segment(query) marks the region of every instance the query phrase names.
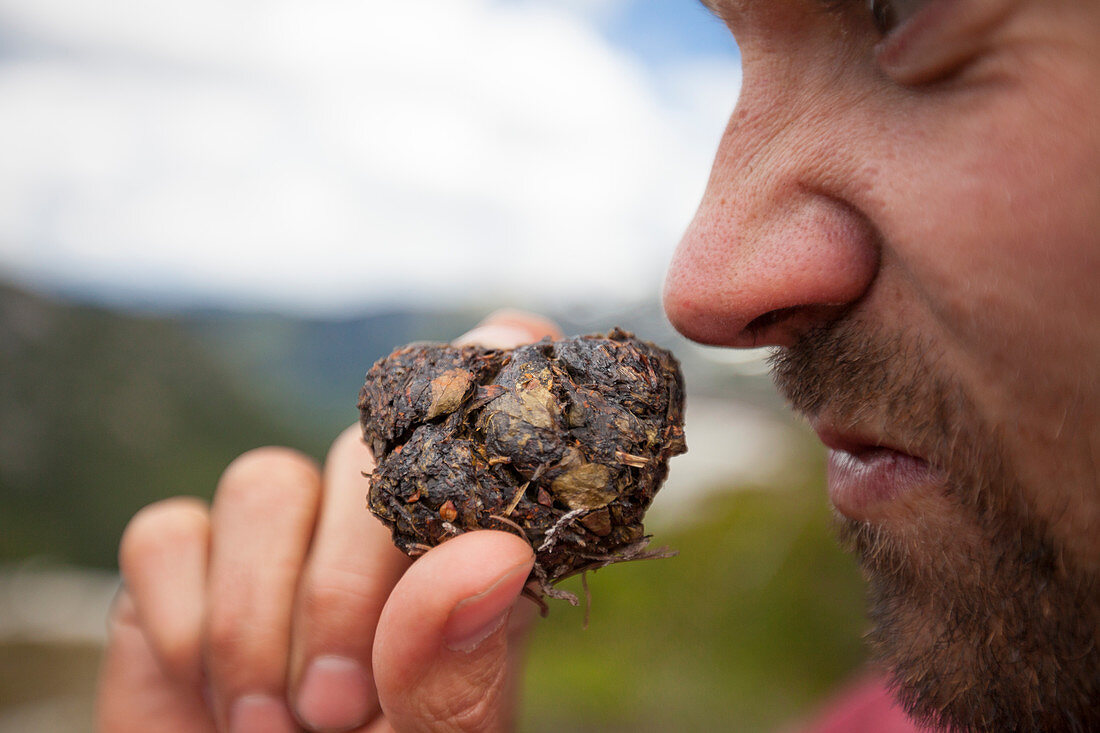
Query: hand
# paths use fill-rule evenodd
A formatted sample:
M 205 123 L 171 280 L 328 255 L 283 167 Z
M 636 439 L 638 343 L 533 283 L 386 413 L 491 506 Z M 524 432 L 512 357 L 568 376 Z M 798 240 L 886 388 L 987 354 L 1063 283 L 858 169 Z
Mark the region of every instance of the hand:
M 520 648 L 535 606 L 518 599 L 534 560 L 530 546 L 513 534 L 491 531 L 468 532 L 430 551 L 413 564 L 391 544 L 388 530 L 365 509 L 366 472 L 374 464 L 356 426 L 344 432 L 332 447 L 322 472 L 307 458 L 288 449 L 264 448 L 242 455 L 222 475 L 211 508 L 192 498 L 174 498 L 144 508 L 129 522 L 119 550 L 123 584 L 109 621 L 109 639 L 97 699 L 97 725 L 103 733 L 158 731 L 168 733 L 323 731 L 497 731 L 512 727 Z M 502 311 L 460 340 L 504 348 L 558 334 L 553 325 L 526 314 Z

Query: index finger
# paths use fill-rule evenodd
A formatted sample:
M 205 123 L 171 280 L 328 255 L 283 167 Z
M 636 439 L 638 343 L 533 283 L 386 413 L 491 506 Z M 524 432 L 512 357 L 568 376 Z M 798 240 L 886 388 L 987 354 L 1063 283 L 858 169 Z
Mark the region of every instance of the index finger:
M 524 311 L 509 309 L 495 311 L 473 329 L 454 341 L 455 345 L 466 345 L 473 344 L 491 348 L 506 349 L 538 341 L 544 338 L 558 339 L 562 338 L 562 331 L 551 321 L 541 316 Z

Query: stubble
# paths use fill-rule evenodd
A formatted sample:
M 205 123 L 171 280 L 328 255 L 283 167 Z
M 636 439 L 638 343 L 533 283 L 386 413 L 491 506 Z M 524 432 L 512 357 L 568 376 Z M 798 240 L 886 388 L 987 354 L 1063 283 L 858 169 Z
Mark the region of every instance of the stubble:
M 959 731 L 1100 731 L 1100 653 L 1096 644 L 1100 621 L 1100 586 L 1096 578 L 1070 567 L 1042 521 L 1027 509 L 1025 489 L 1015 477 L 1001 436 L 1010 426 L 984 424 L 963 387 L 944 371 L 933 347 L 901 333 L 887 335 L 847 318 L 809 333 L 773 357 L 773 378 L 795 409 L 810 416 L 825 413 L 843 425 L 874 423 L 885 427 L 910 452 L 928 461 L 948 477 L 939 499 L 952 509 L 945 515 L 919 517 L 906 527 L 888 527 L 838 517 L 840 540 L 858 555 L 869 587 L 870 645 L 877 659 L 888 669 L 899 699 L 913 717 L 926 724 Z

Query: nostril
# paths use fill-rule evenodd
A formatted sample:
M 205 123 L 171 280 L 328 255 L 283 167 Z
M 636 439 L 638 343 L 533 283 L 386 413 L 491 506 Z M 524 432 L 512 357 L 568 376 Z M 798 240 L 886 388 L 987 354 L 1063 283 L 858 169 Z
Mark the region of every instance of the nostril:
M 826 325 L 841 317 L 853 308 L 853 304 L 839 305 L 796 306 L 776 309 L 767 312 L 749 322 L 743 329 L 744 340 L 752 348 L 764 346 L 789 346 L 809 329 Z
M 800 307 L 788 307 L 773 310 L 765 313 L 749 322 L 744 328 L 745 334 L 751 342 L 752 347 L 759 346 L 761 341 L 767 341 L 769 332 L 775 329 L 775 325 L 791 319 L 800 311 Z

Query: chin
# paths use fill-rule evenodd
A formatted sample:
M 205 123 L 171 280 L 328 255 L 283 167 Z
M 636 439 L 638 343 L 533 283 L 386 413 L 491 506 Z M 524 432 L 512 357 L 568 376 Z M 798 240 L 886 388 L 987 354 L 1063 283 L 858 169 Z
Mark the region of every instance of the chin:
M 977 410 L 969 385 L 948 371 L 942 354 L 908 331 L 876 328 L 852 318 L 809 333 L 773 357 L 773 378 L 793 408 L 807 417 L 829 452 L 829 495 L 838 512 L 841 538 L 858 556 L 869 585 L 872 651 L 891 676 L 900 702 L 915 719 L 943 729 L 961 731 L 1100 731 L 1100 583 L 1094 566 L 1077 568 L 1053 537 L 1048 521 L 1029 508 L 1026 497 L 1085 494 L 1087 487 L 1023 485 L 1004 437 L 1005 424 Z
M 839 531 L 843 540 L 857 553 L 869 584 L 869 615 L 873 625 L 868 638 L 877 661 L 888 671 L 899 701 L 916 721 L 950 731 L 1100 731 L 1100 657 L 1095 640 L 1100 621 L 1095 610 L 1098 589 L 1095 579 L 1069 573 L 1057 552 L 1018 527 L 1006 528 L 1003 536 L 980 535 L 980 543 L 958 539 L 967 535 L 926 525 L 924 535 L 907 533 L 904 540 L 874 524 L 842 518 Z

